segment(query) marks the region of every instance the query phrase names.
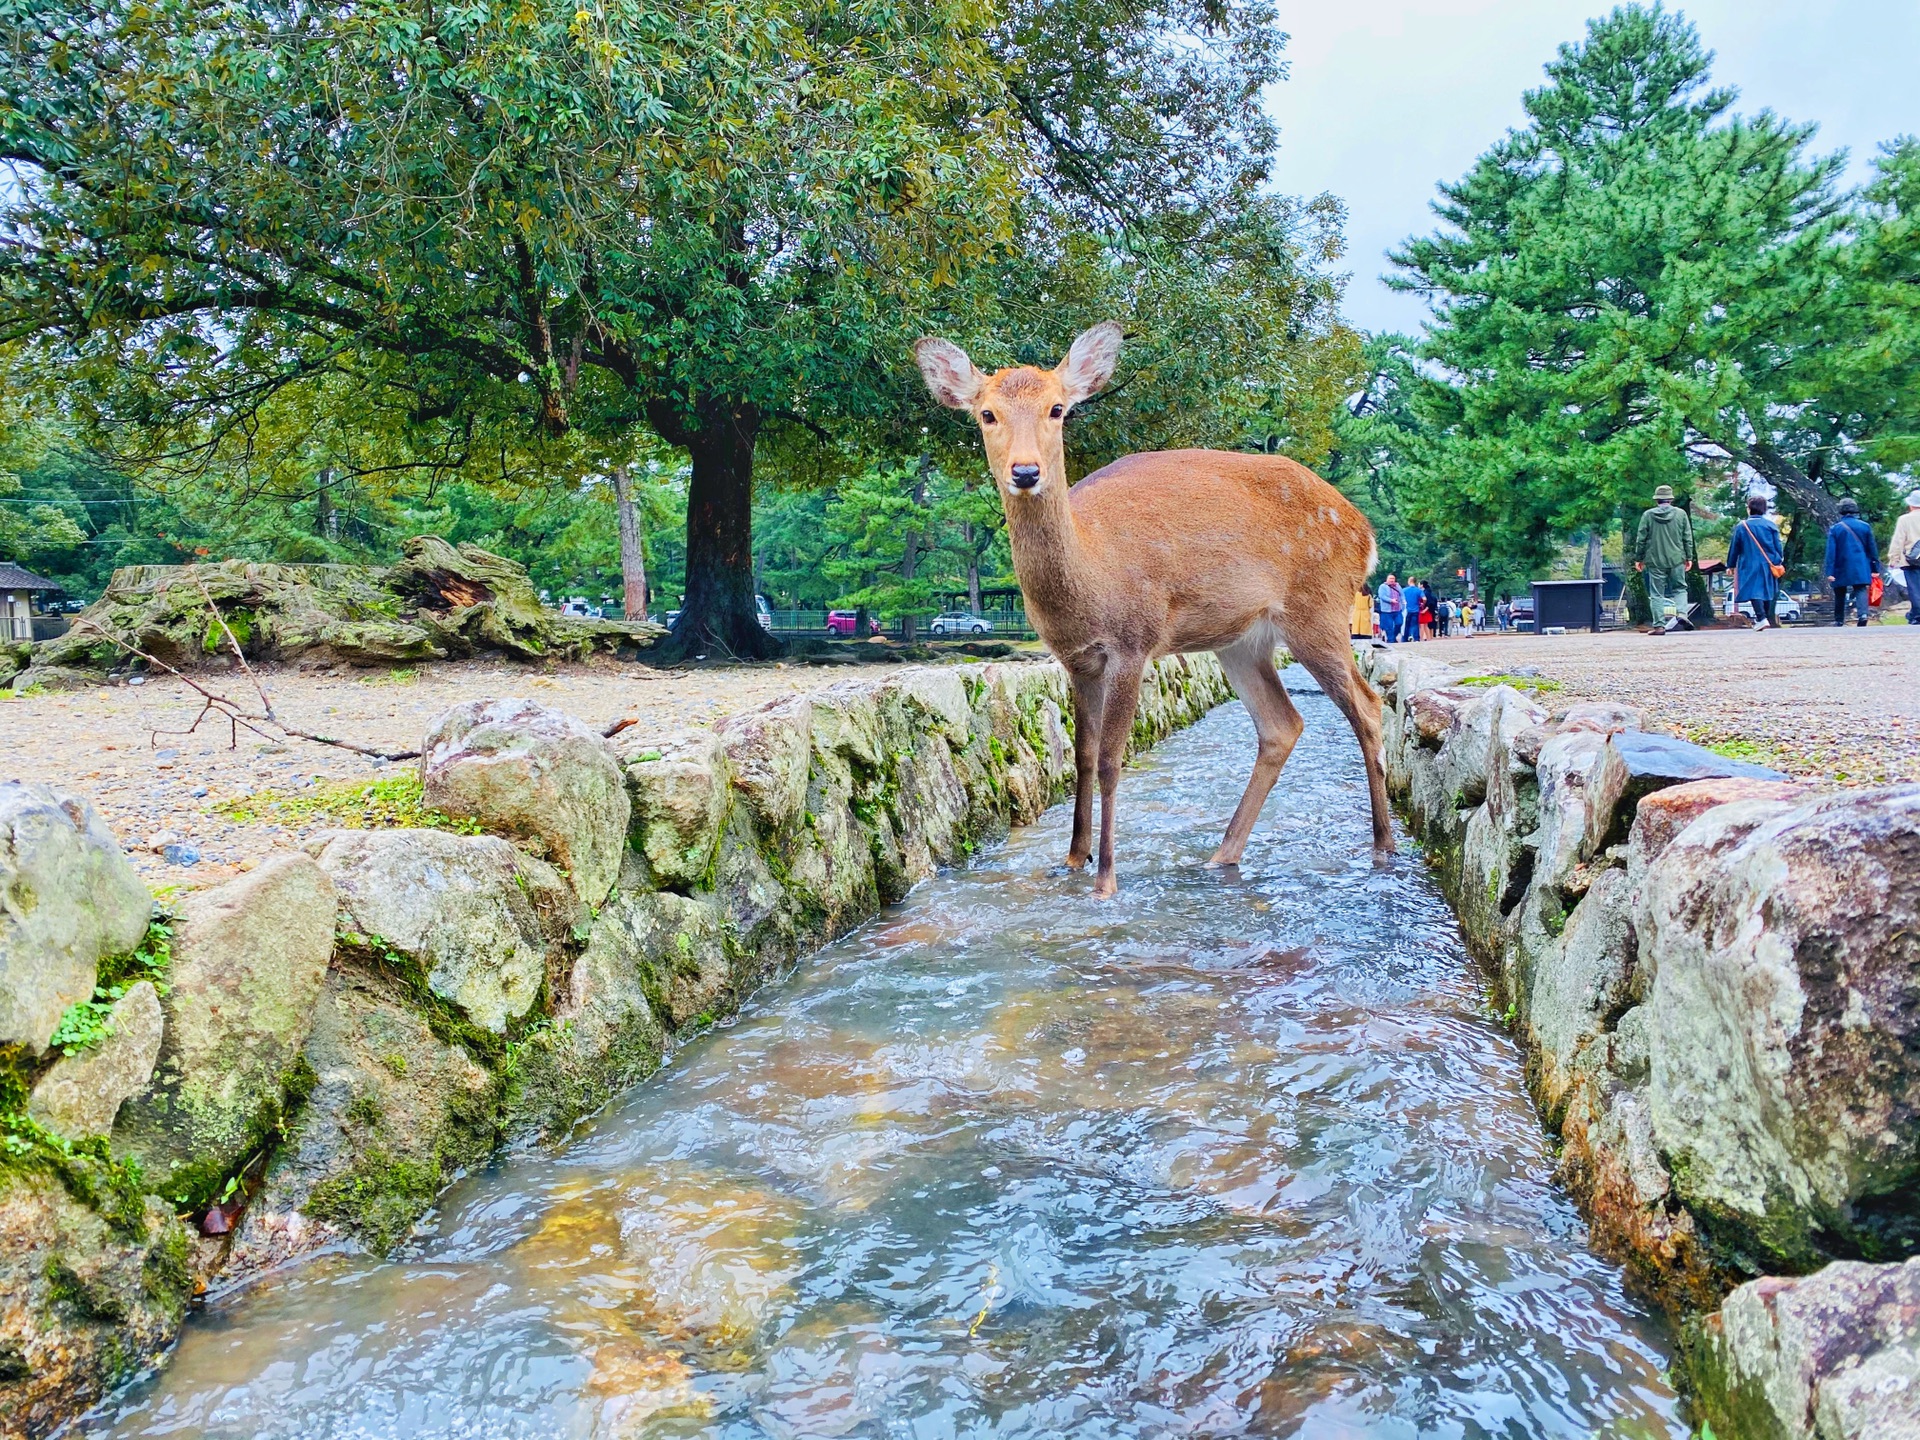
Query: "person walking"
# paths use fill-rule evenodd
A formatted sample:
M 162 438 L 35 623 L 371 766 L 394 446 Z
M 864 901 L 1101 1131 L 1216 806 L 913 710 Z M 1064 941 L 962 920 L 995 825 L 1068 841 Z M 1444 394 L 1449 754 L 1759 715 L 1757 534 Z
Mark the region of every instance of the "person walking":
M 1385 643 L 1397 643 L 1401 638 L 1402 618 L 1405 606 L 1404 592 L 1393 573 L 1389 573 L 1377 592 L 1381 626 Z
M 1417 579 L 1411 577 L 1403 589 L 1405 605 L 1403 628 L 1403 639 L 1411 642 L 1418 641 L 1423 637 L 1421 628 L 1426 602 L 1425 591 Z
M 1844 627 L 1849 606 L 1856 612 L 1858 626 L 1867 626 L 1869 617 L 1868 590 L 1879 566 L 1878 548 L 1872 530 L 1859 516 L 1859 505 L 1849 497 L 1839 502 L 1840 519 L 1828 530 L 1824 573 L 1833 590 L 1835 625 Z
M 1357 590 L 1350 608 L 1350 639 L 1372 641 L 1375 634 L 1375 625 L 1373 601 L 1363 582 Z
M 1890 566 L 1902 568 L 1909 609 L 1906 624 L 1920 626 L 1920 488 L 1906 496 L 1907 511 L 1897 521 L 1888 547 L 1887 558 Z
M 1747 503 L 1747 517 L 1736 524 L 1730 543 L 1727 565 L 1733 576 L 1734 605 L 1748 607 L 1757 631 L 1778 625 L 1775 611 L 1779 589 L 1779 577 L 1784 574 L 1784 552 L 1779 530 L 1767 515 L 1767 500 L 1758 496 L 1750 496 Z
M 1673 489 L 1663 484 L 1654 491 L 1654 505 L 1643 513 L 1636 532 L 1633 554 L 1636 570 L 1644 575 L 1653 621 L 1659 633 L 1694 628 L 1688 618 L 1687 573 L 1692 570 L 1693 536 L 1688 515 L 1673 504 Z
M 1494 609 L 1498 632 L 1504 634 L 1509 630 L 1511 622 L 1511 596 L 1503 596 Z

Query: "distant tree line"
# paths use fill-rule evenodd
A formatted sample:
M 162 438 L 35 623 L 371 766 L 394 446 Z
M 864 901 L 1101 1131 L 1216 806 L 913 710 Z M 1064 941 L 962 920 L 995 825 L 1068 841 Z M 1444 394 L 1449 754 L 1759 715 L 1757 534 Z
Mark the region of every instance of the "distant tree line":
M 1336 478 L 1380 524 L 1384 551 L 1404 565 L 1471 563 L 1514 582 L 1539 571 L 1572 538 L 1607 534 L 1664 483 L 1724 508 L 1755 476 L 1771 485 L 1790 523 L 1789 560 L 1803 574 L 1816 565 L 1839 499 L 1855 497 L 1868 516 L 1888 523 L 1920 453 L 1920 146 L 1911 136 L 1883 145 L 1864 187 L 1843 185 L 1844 156 L 1816 152 L 1813 126 L 1735 111 L 1735 92 L 1709 84 L 1710 57 L 1685 19 L 1655 6 L 1627 5 L 1590 24 L 1584 42 L 1565 46 L 1525 102 L 1528 123 L 1491 147 L 1461 180 L 1441 187 L 1435 232 L 1408 240 L 1394 255 L 1392 283 L 1429 301 L 1434 313 L 1423 337 L 1381 336 L 1368 342 L 1364 382 L 1337 415 Z

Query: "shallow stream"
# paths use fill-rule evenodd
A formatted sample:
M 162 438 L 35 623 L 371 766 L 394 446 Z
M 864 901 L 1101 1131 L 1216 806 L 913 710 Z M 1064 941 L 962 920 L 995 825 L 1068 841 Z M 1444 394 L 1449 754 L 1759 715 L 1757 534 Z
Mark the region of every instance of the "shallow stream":
M 1686 1435 L 1666 1374 L 1670 1337 L 1585 1241 L 1523 1087 L 1521 1058 L 1492 1016 L 1446 904 L 1411 855 L 1378 869 L 1369 857 L 1364 785 L 1351 733 L 1322 696 L 1302 695 L 1308 727 L 1236 874 L 1202 869 L 1241 790 L 1255 748 L 1249 719 L 1233 704 L 1155 750 L 1124 780 L 1118 901 L 1094 902 L 1087 877 L 1053 873 L 1067 842 L 1068 806 L 938 879 L 757 995 L 737 1021 L 699 1039 L 555 1154 L 517 1154 L 452 1189 L 421 1238 L 391 1261 L 324 1257 L 195 1318 L 163 1375 L 126 1395 L 88 1434 L 247 1437 L 964 1437 L 1669 1437 Z

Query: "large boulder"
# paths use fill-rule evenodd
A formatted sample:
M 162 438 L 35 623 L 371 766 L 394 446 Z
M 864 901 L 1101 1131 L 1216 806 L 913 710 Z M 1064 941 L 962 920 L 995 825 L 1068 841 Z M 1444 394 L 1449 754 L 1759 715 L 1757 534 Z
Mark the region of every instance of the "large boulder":
M 1788 809 L 1755 800 L 1710 809 L 1667 845 L 1636 893 L 1635 925 L 1650 972 L 1651 1102 L 1656 1135 L 1670 1159 L 1679 1195 L 1724 1243 L 1736 1267 L 1805 1269 L 1838 1248 L 1866 1254 L 1904 1253 L 1920 1242 L 1920 785 L 1842 794 Z
M 1811 786 L 1782 781 L 1741 777 L 1729 777 L 1688 782 L 1653 791 L 1639 800 L 1629 833 L 1627 855 L 1629 878 L 1637 888 L 1669 843 L 1696 820 L 1717 806 L 1758 802 L 1785 808 L 1812 800 L 1818 792 Z
M 1718 1434 L 1745 1440 L 1907 1440 L 1920 1435 L 1920 1258 L 1897 1264 L 1834 1263 L 1806 1278 L 1767 1277 L 1738 1287 L 1702 1328 L 1698 1404 Z
M 108 1215 L 78 1200 L 58 1178 L 10 1166 L 0 1173 L 0 1436 L 47 1436 L 149 1363 L 172 1341 L 183 1319 L 192 1287 L 188 1261 L 191 1241 L 185 1228 L 157 1196 L 130 1200 Z
M 611 744 L 571 716 L 524 699 L 464 702 L 439 716 L 428 729 L 421 762 L 425 803 L 454 817 L 475 819 L 484 829 L 533 841 L 566 872 L 580 899 L 590 907 L 603 901 L 618 877 L 632 807 Z
M 790 832 L 803 819 L 812 754 L 813 705 L 807 696 L 783 698 L 718 722 L 714 731 L 724 752 L 731 780 L 766 835 L 779 836 Z
M 397 980 L 351 952 L 329 973 L 304 1054 L 313 1073 L 313 1089 L 286 1142 L 279 1147 L 235 1238 L 229 1269 L 234 1275 L 251 1273 L 345 1236 L 382 1252 L 403 1237 L 459 1169 L 484 1161 L 499 1140 L 503 1080 L 460 1044 L 440 1038 Z
M 711 732 L 691 730 L 648 738 L 629 731 L 620 736 L 619 757 L 632 803 L 631 843 L 646 859 L 660 885 L 682 890 L 701 886 L 710 874 L 728 807 L 731 790 L 729 766 L 720 738 Z
M 122 1103 L 148 1087 L 160 1053 L 165 1021 L 159 996 L 151 981 L 141 980 L 115 1001 L 108 1012 L 106 1037 L 91 1049 L 59 1059 L 36 1083 L 29 1097 L 28 1114 L 37 1122 L 71 1139 L 110 1134 Z
M 1722 756 L 1701 746 L 1668 735 L 1638 731 L 1624 731 L 1609 736 L 1591 785 L 1586 851 L 1597 855 L 1611 845 L 1626 840 L 1638 801 L 1662 789 L 1691 782 L 1729 778 L 1781 782 L 1788 778 L 1780 772 Z
M 526 876 L 532 864 L 504 840 L 490 836 L 466 837 L 435 830 L 332 831 L 317 839 L 318 859 L 339 890 L 345 927 L 377 949 L 391 952 L 415 967 L 426 987 L 483 1030 L 499 1035 L 532 1008 L 546 979 L 547 943 Z
M 1606 736 L 1592 731 L 1580 730 L 1551 735 L 1540 747 L 1535 768 L 1538 786 L 1538 826 L 1531 841 L 1536 851 L 1532 884 L 1560 894 L 1572 886 L 1576 869 L 1590 854 L 1586 847 L 1591 809 L 1592 786 L 1607 744 Z
M 1624 870 L 1610 867 L 1601 873 L 1573 911 L 1561 936 L 1534 958 L 1528 968 L 1528 989 L 1522 1008 L 1536 1096 L 1551 1125 L 1562 1115 L 1583 1051 L 1611 1028 L 1633 999 L 1636 951 L 1631 924 L 1630 888 Z
M 99 960 L 136 949 L 145 935 L 153 901 L 108 829 L 85 798 L 45 785 L 9 780 L 0 784 L 0 1045 L 20 1044 L 36 1055 L 43 1052 L 67 1007 L 92 996 Z
M 180 909 L 165 1000 L 166 1030 L 150 1086 L 121 1106 L 114 1142 L 138 1158 L 151 1184 L 178 1203 L 201 1203 L 258 1148 L 281 1115 L 283 1099 L 307 1038 L 333 947 L 337 901 L 334 886 L 319 866 L 302 854 L 276 856 L 236 881 L 188 896 Z
M 678 949 L 672 921 L 657 925 L 655 911 L 695 906 L 683 897 L 616 894 L 594 919 L 585 944 L 576 956 L 554 998 L 553 1025 L 530 1034 L 520 1053 L 517 1091 L 511 1098 L 514 1122 L 557 1132 L 658 1068 L 665 1054 L 665 1037 L 656 1000 L 663 1006 L 681 968 L 712 976 L 713 989 L 697 999 L 710 1004 L 725 982 L 725 956 L 713 927 L 696 927 L 700 945 L 690 938 L 686 957 Z M 679 1009 L 684 1019 L 701 1013 L 683 1001 Z

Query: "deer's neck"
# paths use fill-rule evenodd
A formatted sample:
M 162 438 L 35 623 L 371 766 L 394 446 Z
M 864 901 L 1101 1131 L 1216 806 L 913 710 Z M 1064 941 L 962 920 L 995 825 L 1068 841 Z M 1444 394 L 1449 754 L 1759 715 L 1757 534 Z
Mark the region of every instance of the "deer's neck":
M 1016 503 L 1008 517 L 1010 546 L 1015 569 L 1028 608 L 1042 621 L 1064 621 L 1084 610 L 1088 597 L 1086 543 L 1076 524 L 1064 486 L 1048 486 L 1048 492 L 1035 504 Z

